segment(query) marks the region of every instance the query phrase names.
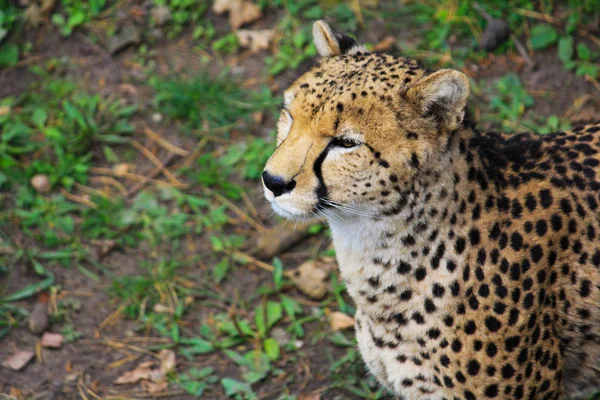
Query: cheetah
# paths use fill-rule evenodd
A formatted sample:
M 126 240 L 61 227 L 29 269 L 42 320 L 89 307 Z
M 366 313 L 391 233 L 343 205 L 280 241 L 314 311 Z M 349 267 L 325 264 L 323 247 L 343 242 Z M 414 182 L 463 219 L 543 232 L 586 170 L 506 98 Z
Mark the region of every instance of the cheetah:
M 478 131 L 465 112 L 470 92 L 469 80 L 462 72 L 446 68 L 431 73 L 413 59 L 370 53 L 352 39 L 331 29 L 324 21 L 315 22 L 312 35 L 320 56 L 314 67 L 300 77 L 284 93 L 283 108 L 277 124 L 277 146 L 261 174 L 265 195 L 277 214 L 294 221 L 318 217 L 328 221 L 342 278 L 357 307 L 355 328 L 359 350 L 370 372 L 400 399 L 542 399 L 577 398 L 595 392 L 600 384 L 600 123 L 590 124 L 567 131 L 544 135 L 529 133 L 509 134 Z

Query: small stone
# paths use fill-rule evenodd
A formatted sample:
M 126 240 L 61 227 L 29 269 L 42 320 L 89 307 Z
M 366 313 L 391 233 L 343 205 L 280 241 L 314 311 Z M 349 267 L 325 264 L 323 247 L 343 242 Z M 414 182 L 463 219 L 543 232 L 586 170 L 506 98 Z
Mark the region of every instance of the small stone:
M 41 343 L 43 347 L 52 348 L 61 348 L 64 341 L 64 336 L 61 334 L 46 332 L 45 332 L 42 337 Z
M 38 174 L 32 177 L 30 182 L 33 187 L 38 193 L 43 193 L 41 194 L 48 193 L 51 189 L 51 185 L 48 176 L 43 174 Z
M 159 303 L 158 303 L 154 306 L 153 310 L 155 313 L 162 314 L 173 314 L 175 311 L 170 307 L 166 305 Z
M 314 261 L 307 261 L 302 264 L 296 269 L 286 272 L 287 277 L 291 279 L 292 281 L 300 290 L 311 298 L 318 300 L 324 297 L 328 290 L 328 284 L 327 279 L 329 275 L 329 269 L 321 267 L 321 264 Z
M 172 19 L 172 15 L 170 10 L 168 6 L 162 5 L 157 5 L 152 9 L 151 14 L 153 20 L 158 26 L 162 26 L 168 22 Z
M 152 121 L 156 123 L 160 123 L 163 119 L 163 115 L 160 113 L 153 113 L 151 116 Z
M 22 369 L 32 360 L 35 355 L 35 353 L 31 351 L 16 350 L 13 354 L 3 361 L 2 366 L 13 370 L 18 371 Z
M 40 334 L 44 332 L 47 328 L 49 323 L 48 314 L 47 304 L 43 303 L 36 303 L 29 317 L 29 329 L 32 333 L 36 334 Z
M 290 341 L 290 337 L 288 333 L 282 328 L 281 327 L 277 327 L 272 329 L 271 333 L 271 337 L 276 340 L 279 345 L 281 346 L 285 346 Z
M 492 51 L 500 46 L 509 38 L 510 34 L 510 30 L 507 22 L 502 20 L 490 19 L 482 35 L 480 42 L 480 47 L 488 51 Z
M 300 349 L 304 346 L 304 342 L 300 340 L 296 340 L 294 343 L 294 345 L 296 349 Z
M 139 27 L 131 24 L 127 24 L 116 34 L 106 39 L 106 46 L 108 51 L 112 54 L 116 53 L 131 45 L 136 45 L 140 43 L 142 39 L 142 33 Z

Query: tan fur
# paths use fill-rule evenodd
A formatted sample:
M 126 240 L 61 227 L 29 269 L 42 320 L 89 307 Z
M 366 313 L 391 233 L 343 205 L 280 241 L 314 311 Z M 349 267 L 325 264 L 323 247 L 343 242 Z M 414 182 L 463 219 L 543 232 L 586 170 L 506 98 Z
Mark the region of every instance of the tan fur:
M 457 70 L 426 71 L 413 60 L 360 52 L 344 53 L 339 41 L 337 47 L 343 54 L 319 59 L 318 65 L 298 79 L 285 93 L 285 107 L 278 125 L 278 146 L 264 170 L 296 186 L 277 197 L 265 186 L 265 195 L 279 214 L 291 219 L 324 218 L 329 222 L 342 277 L 357 306 L 356 329 L 359 348 L 368 367 L 381 383 L 405 399 L 556 399 L 565 394 L 574 397 L 599 389 L 600 381 L 600 123 L 550 135 L 479 133 L 463 118 L 469 93 L 469 80 Z M 315 25 L 322 55 L 333 51 L 341 37 L 321 22 Z

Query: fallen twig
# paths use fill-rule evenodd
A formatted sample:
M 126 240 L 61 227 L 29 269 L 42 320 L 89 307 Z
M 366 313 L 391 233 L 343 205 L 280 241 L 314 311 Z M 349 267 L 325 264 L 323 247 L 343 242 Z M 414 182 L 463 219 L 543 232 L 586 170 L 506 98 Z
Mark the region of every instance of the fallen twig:
M 237 206 L 223 196 L 216 192 L 207 188 L 203 189 L 218 199 L 222 203 L 225 205 L 241 219 L 249 224 L 255 228 L 258 232 L 263 232 L 267 229 L 264 226 L 253 219 Z
M 142 175 L 125 172 L 126 173 L 121 173 L 117 172 L 110 168 L 96 167 L 91 167 L 90 172 L 98 174 L 113 175 L 111 176 L 119 177 L 139 182 L 143 181 L 147 178 Z M 164 186 L 169 186 L 179 188 L 185 188 L 189 185 L 181 183 L 172 183 L 154 179 L 151 179 L 150 182 L 157 185 Z
M 166 150 L 172 153 L 182 156 L 187 156 L 189 153 L 189 151 L 180 148 L 170 143 L 164 139 L 150 128 L 146 125 L 144 128 L 144 133 L 151 139 L 155 141 L 160 145 Z
M 162 166 L 155 169 L 147 176 L 128 190 L 124 195 L 125 198 L 130 198 L 136 194 L 142 189 L 164 170 L 168 166 L 172 163 L 172 161 L 178 156 L 174 154 L 170 154 L 164 162 Z
M 123 184 L 113 178 L 104 176 L 99 176 L 95 177 L 91 177 L 90 180 L 92 182 L 97 182 L 112 186 L 116 188 L 122 195 L 126 195 L 127 191 L 127 190 Z
M 271 265 L 257 259 L 247 254 L 237 250 L 231 250 L 226 253 L 228 253 L 233 256 L 238 258 L 238 259 L 249 263 L 267 271 L 272 272 L 276 269 Z
M 62 187 L 60 191 L 63 196 L 64 196 L 69 200 L 77 203 L 82 204 L 91 208 L 98 208 L 97 204 L 96 204 L 90 200 L 82 196 L 78 196 L 70 193 L 68 192 L 63 188 Z
M 149 159 L 165 176 L 172 184 L 183 185 L 165 166 L 153 153 L 140 143 L 135 140 L 131 140 L 131 144 Z
M 514 43 L 519 54 L 526 62 L 531 69 L 534 69 L 536 65 L 529 55 L 524 45 L 520 42 L 516 36 L 512 35 L 511 34 L 511 38 Z
M 122 350 L 123 349 L 130 350 L 148 355 L 153 357 L 157 359 L 161 359 L 158 355 L 151 351 L 145 349 L 141 347 L 119 342 L 112 340 L 85 339 L 83 339 L 79 342 L 84 343 L 103 345 L 113 348 Z

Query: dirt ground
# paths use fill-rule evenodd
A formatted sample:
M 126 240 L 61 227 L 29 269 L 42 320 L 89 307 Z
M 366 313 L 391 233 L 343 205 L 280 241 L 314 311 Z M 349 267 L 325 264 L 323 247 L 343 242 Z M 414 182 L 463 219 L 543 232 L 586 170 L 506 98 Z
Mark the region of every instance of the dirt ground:
M 136 347 L 169 342 L 154 332 L 140 332 L 136 321 L 121 317 L 107 324 L 107 320 L 120 305 L 108 292 L 111 279 L 90 280 L 73 268 L 50 267 L 62 289 L 61 297 L 75 300 L 81 306 L 71 317 L 71 323 L 83 334 L 82 338 L 57 350 L 39 349 L 37 359 L 20 372 L 0 368 L 0 394 L 20 394 L 36 399 L 70 399 L 93 398 L 81 389 L 85 385 L 103 398 L 143 398 L 137 389 L 114 385 L 114 381 L 131 368 L 131 364 L 117 362 L 128 356 L 137 363 L 154 359 L 154 355 L 136 352 Z M 133 60 L 137 50 L 129 48 L 113 56 L 78 33 L 66 38 L 60 37 L 50 25 L 28 33 L 28 39 L 34 43 L 34 50 L 21 65 L 0 69 L 0 98 L 23 93 L 35 76 L 27 69 L 30 63 L 40 64 L 52 57 L 66 57 L 77 66 L 75 79 L 84 83 L 90 91 L 105 94 L 118 93 L 143 107 L 151 101 L 151 94 L 142 86 L 145 78 Z M 569 115 L 574 124 L 600 119 L 600 104 L 598 89 L 585 80 L 564 69 L 554 50 L 534 54 L 535 70 L 530 69 L 515 55 L 492 55 L 485 65 L 467 64 L 464 69 L 473 79 L 491 82 L 509 72 L 517 73 L 535 99 L 534 113 L 542 116 L 565 115 L 577 99 L 588 96 L 592 99 L 579 109 L 573 109 Z M 329 360 L 341 358 L 347 350 L 334 345 L 322 335 L 312 340 L 310 332 L 326 330 L 327 321 L 317 321 L 306 325 L 307 331 L 304 346 L 294 357 L 284 357 L 274 364 L 285 372 L 279 378 L 269 378 L 255 387 L 260 399 L 277 399 L 285 387 L 291 394 L 316 393 L 330 388 Z M 154 48 L 158 71 L 181 70 L 194 72 L 206 67 L 199 61 L 200 55 L 190 52 L 191 32 L 185 31 L 177 41 L 161 40 Z M 271 280 L 271 274 L 253 266 L 234 270 L 219 290 L 231 296 L 250 297 L 262 284 Z M 135 275 L 139 263 L 146 258 L 148 250 L 143 244 L 137 248 L 118 248 L 102 259 L 102 263 L 118 276 Z M 203 356 L 196 356 L 192 361 L 180 360 L 178 367 L 214 367 L 217 375 L 240 379 L 239 369 L 217 352 Z M 10 332 L 0 343 L 0 360 L 4 359 L 15 349 L 34 348 L 40 337 L 29 332 L 26 322 Z M 301 264 L 308 249 L 326 249 L 330 244 L 325 236 L 311 236 L 279 256 L 288 269 Z M 187 311 L 182 322 L 182 336 L 196 332 L 200 323 L 207 320 L 217 310 L 196 300 Z M 236 59 L 230 55 L 222 61 L 234 65 L 237 73 L 247 79 L 262 76 L 264 53 Z M 39 280 L 28 265 L 21 263 L 4 278 L 9 293 Z M 245 185 L 265 224 L 270 227 L 276 223 L 262 197 L 262 190 L 257 184 Z M 389 35 L 408 35 L 399 28 L 390 30 L 372 20 L 369 26 L 378 28 L 359 35 L 373 43 Z M 192 138 L 177 135 L 177 126 L 163 126 L 159 130 L 177 146 L 193 146 Z M 210 253 L 206 238 L 196 237 L 185 248 L 191 254 Z M 289 70 L 269 83 L 281 91 L 297 73 Z M 192 280 L 207 274 L 206 265 L 186 266 L 186 276 Z M 330 389 L 323 398 L 330 399 L 360 399 L 341 389 Z M 269 117 L 256 128 L 255 136 L 266 136 L 275 122 Z M 227 397 L 220 386 L 216 386 L 202 398 L 222 399 Z M 194 397 L 178 389 L 168 391 L 171 399 L 190 399 Z M 30 311 L 41 298 L 33 298 L 19 303 Z M 139 171 L 150 171 L 153 167 L 147 160 L 139 159 Z M 225 18 L 210 14 L 216 27 L 225 25 Z M 253 28 L 266 27 L 275 16 L 267 16 Z M 223 66 L 216 61 L 209 68 L 217 71 Z M 123 84 L 133 85 L 137 90 L 132 94 Z M 301 298 L 302 293 L 292 290 L 291 295 Z M 477 95 L 471 105 L 477 111 Z

